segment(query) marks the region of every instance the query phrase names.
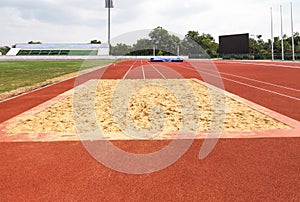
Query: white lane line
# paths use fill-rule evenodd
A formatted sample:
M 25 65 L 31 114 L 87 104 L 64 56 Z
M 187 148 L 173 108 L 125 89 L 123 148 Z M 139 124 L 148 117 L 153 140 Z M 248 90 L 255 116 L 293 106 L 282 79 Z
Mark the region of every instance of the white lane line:
M 145 81 L 146 77 L 144 67 L 142 60 L 141 62 L 142 68 L 143 78 Z
M 230 79 L 220 76 L 222 79 L 227 80 L 232 82 L 237 83 L 241 85 L 247 86 L 253 88 L 263 91 L 278 95 L 284 97 L 292 99 L 298 101 L 300 101 L 300 98 L 295 97 L 280 93 L 275 91 L 269 90 L 255 86 L 241 82 Z M 202 73 L 216 77 L 220 78 L 219 77 L 219 76 L 205 72 L 202 72 Z M 184 66 L 179 65 L 183 68 L 198 72 L 197 70 L 185 67 L 185 66 Z M 199 70 L 200 72 L 202 71 L 200 70 Z
M 293 91 L 300 92 L 300 90 L 298 89 L 288 87 L 280 85 L 274 84 L 275 83 L 266 82 L 258 80 L 245 77 L 241 76 L 240 76 L 233 74 L 222 72 L 219 71 L 219 73 L 226 75 L 232 76 L 235 77 L 244 79 L 260 83 L 266 84 L 268 85 L 277 87 L 282 88 Z M 209 72 L 214 72 L 216 71 L 200 68 L 196 68 L 194 69 L 201 70 Z
M 132 69 L 136 63 L 138 61 L 136 60 L 131 66 L 127 72 L 125 74 L 122 79 L 123 79 L 123 80 L 127 78 L 125 77 L 127 77 L 129 73 Z
M 160 72 L 154 65 L 147 61 L 147 63 L 151 65 L 153 69 L 157 72 L 165 79 L 168 79 L 163 75 L 164 74 Z
M 261 66 L 272 67 L 276 66 L 274 67 L 282 67 L 296 69 L 300 69 L 300 66 L 293 66 L 287 65 L 275 64 L 269 63 L 271 64 L 263 63 L 259 63 L 243 62 L 223 62 L 226 64 L 245 64 L 254 65 Z

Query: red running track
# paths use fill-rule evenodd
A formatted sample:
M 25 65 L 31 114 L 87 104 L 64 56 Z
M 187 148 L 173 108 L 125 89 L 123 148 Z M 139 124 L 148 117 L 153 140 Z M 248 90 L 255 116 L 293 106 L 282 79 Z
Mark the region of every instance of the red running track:
M 221 78 L 224 85 L 225 90 L 249 100 L 265 107 L 271 109 L 296 120 L 300 121 L 300 84 L 299 80 L 300 74 L 300 68 L 290 68 L 286 67 L 270 66 L 271 63 L 267 63 L 269 66 L 264 66 L 261 62 L 260 65 L 247 64 L 224 62 L 215 62 L 214 64 L 210 61 L 197 62 L 191 61 L 190 63 L 176 64 L 169 64 L 170 68 L 171 68 L 182 73 L 184 77 L 189 78 L 199 77 L 209 83 L 219 86 Z
M 299 189 L 300 157 L 299 151 L 300 140 L 291 138 L 279 138 L 277 139 L 225 139 L 220 140 L 212 154 L 206 159 L 201 161 L 197 158 L 203 141 L 197 139 L 190 149 L 178 162 L 166 169 L 159 172 L 147 175 L 132 175 L 119 173 L 109 169 L 100 164 L 91 157 L 79 142 L 25 143 L 0 143 L 1 150 L 0 155 L 1 162 L 0 173 L 0 201 L 300 201 Z M 164 141 L 153 142 L 147 141 L 140 141 L 126 142 L 114 142 L 131 151 L 143 151 L 147 148 L 154 149 L 166 144 Z
M 260 90 L 256 89 L 252 87 L 246 86 L 228 81 L 224 81 L 226 90 L 273 110 L 290 117 L 296 120 L 300 121 L 300 84 L 299 80 L 300 76 L 300 63 L 294 63 L 293 65 L 281 63 L 275 63 L 275 65 L 285 65 L 285 67 L 277 66 L 269 66 L 273 63 L 268 63 L 265 67 L 263 62 L 262 65 L 244 64 L 234 64 L 223 62 L 216 63 L 218 69 L 223 77 L 228 78 L 235 80 L 271 91 L 274 91 L 273 93 Z M 273 84 L 277 85 L 279 86 L 273 86 L 269 84 L 263 83 L 259 83 L 256 81 L 251 81 L 241 78 L 233 77 L 227 74 L 227 76 L 221 73 L 227 73 L 242 76 L 248 78 Z M 298 65 L 298 68 L 289 68 L 295 66 Z M 291 97 L 286 97 L 282 96 L 283 94 Z M 274 92 L 280 93 L 281 95 L 276 94 Z
M 246 201 L 300 201 L 300 153 L 300 138 L 282 138 L 266 139 L 221 139 L 212 154 L 204 160 L 198 160 L 199 149 L 204 141 L 196 140 L 190 149 L 178 162 L 166 169 L 156 173 L 145 175 L 131 175 L 119 173 L 109 169 L 100 164 L 89 155 L 80 142 L 23 143 L 0 143 L 0 201 L 35 201 L 39 200 L 74 201 L 167 201 L 231 201 L 235 200 Z M 209 79 L 212 83 L 217 82 L 207 69 L 197 76 L 188 63 L 160 67 L 158 63 L 154 67 L 145 61 L 127 61 L 80 77 L 79 82 L 84 82 L 91 78 L 118 79 L 125 77 L 129 79 L 144 78 L 163 78 L 163 76 L 170 78 L 192 78 Z M 25 111 L 67 90 L 73 88 L 75 79 L 70 80 L 51 86 L 0 104 L 1 117 L 2 121 Z M 168 143 L 164 141 L 117 141 L 113 143 L 128 152 L 142 153 L 159 149 Z M 293 79 L 281 83 L 282 78 L 296 78 L 289 70 L 278 69 L 274 71 L 288 77 L 281 77 L 280 81 L 267 77 L 258 77 L 275 69 L 261 68 L 262 74 L 252 74 L 251 78 L 299 89 Z M 249 76 L 253 67 L 245 65 L 234 65 L 223 62 L 216 62 L 217 67 L 220 72 Z M 235 87 L 231 81 L 224 80 L 226 90 L 238 92 L 240 96 L 245 97 L 252 94 L 256 102 L 262 101 L 257 90 L 248 87 L 249 92 L 244 92 L 240 84 Z M 221 73 L 222 77 L 234 79 L 234 77 Z M 209 67 L 202 62 L 201 69 Z M 287 107 L 296 106 L 294 101 Z M 277 111 L 283 110 L 278 105 Z M 243 79 L 238 81 L 248 82 Z M 254 70 L 259 72 L 258 67 Z M 287 104 L 287 100 L 282 102 Z M 267 102 L 268 106 L 272 102 Z M 261 86 L 267 88 L 270 86 Z

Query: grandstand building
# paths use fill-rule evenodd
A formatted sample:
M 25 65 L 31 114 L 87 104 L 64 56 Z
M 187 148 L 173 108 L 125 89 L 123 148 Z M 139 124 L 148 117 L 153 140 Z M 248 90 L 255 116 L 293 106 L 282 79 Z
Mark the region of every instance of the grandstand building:
M 6 54 L 9 56 L 108 56 L 109 54 L 109 48 L 108 44 L 17 44 Z

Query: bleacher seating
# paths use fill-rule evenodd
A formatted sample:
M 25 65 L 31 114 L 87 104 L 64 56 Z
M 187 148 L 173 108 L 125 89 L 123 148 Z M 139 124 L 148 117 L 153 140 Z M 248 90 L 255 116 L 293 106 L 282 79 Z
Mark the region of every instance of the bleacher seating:
M 13 55 L 22 56 L 90 56 L 105 55 L 109 55 L 109 49 L 107 44 L 16 44 L 14 48 L 11 49 L 8 55 L 15 56 Z

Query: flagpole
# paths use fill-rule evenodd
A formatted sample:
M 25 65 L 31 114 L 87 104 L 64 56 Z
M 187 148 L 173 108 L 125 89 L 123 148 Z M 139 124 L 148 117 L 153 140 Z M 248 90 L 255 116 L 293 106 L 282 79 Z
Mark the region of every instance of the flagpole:
M 292 37 L 292 60 L 295 61 L 295 51 L 294 36 L 294 32 L 293 17 L 293 4 L 291 1 L 291 23 Z
M 108 40 L 109 52 L 109 56 L 111 53 L 111 49 L 110 51 L 111 45 L 110 38 L 111 32 L 110 34 L 111 30 L 111 11 L 110 13 L 111 9 L 109 6 L 108 11 Z
M 280 5 L 280 9 L 281 19 L 281 35 L 282 41 L 281 39 L 282 51 L 282 59 L 284 62 L 284 40 L 283 35 L 284 37 L 283 30 L 283 24 L 282 9 L 282 5 Z
M 271 47 L 272 51 L 271 49 L 272 53 L 272 61 L 274 61 L 274 35 L 273 20 L 273 10 L 271 6 Z

